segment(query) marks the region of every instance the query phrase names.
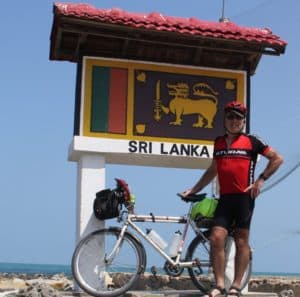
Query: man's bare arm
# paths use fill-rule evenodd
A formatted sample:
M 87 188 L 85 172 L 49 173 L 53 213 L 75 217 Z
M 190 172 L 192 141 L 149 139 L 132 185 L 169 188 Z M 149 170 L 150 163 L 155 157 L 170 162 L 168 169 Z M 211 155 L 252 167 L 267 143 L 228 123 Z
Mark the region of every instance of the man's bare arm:
M 270 149 L 268 153 L 265 156 L 269 161 L 263 173 L 259 176 L 263 178 L 261 179 L 266 179 L 268 178 L 277 171 L 277 170 L 283 162 L 283 157 L 277 152 L 273 149 Z
M 273 149 L 270 149 L 266 155 L 264 156 L 269 160 L 267 165 L 263 172 L 259 176 L 255 182 L 245 189 L 245 192 L 250 191 L 251 197 L 255 198 L 259 195 L 261 187 L 263 186 L 265 180 L 269 178 L 272 174 L 274 174 L 283 162 L 283 157 L 277 152 Z

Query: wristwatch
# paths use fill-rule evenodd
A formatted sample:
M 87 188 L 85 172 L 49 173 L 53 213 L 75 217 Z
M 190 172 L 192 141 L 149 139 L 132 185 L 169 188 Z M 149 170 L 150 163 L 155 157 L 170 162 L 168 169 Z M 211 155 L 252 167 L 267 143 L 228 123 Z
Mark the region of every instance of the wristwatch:
M 259 176 L 259 179 L 265 180 L 264 181 L 268 179 L 268 177 L 266 177 L 262 172 Z

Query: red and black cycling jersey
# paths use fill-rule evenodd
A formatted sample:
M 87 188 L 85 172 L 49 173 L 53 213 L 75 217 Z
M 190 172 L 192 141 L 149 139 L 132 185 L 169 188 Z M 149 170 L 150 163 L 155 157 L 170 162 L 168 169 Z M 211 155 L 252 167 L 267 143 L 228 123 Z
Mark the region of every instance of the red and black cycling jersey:
M 227 147 L 226 139 L 226 135 L 216 138 L 214 145 L 214 151 L 213 155 L 216 162 L 221 195 L 237 193 L 243 193 L 246 188 L 254 181 L 254 171 L 258 154 L 265 155 L 270 149 L 270 147 L 262 141 L 253 135 L 241 134 L 233 141 L 229 147 Z

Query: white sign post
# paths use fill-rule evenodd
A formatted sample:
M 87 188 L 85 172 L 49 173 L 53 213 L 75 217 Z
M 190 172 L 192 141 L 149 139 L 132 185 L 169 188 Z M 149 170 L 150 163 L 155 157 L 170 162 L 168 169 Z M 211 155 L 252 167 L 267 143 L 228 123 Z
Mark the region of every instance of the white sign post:
M 82 153 L 79 158 L 78 162 L 77 181 L 77 215 L 76 238 L 76 242 L 89 233 L 102 226 L 103 228 L 104 222 L 97 220 L 93 215 L 92 208 L 93 210 L 93 202 L 95 197 L 95 193 L 105 187 L 105 159 L 101 154 Z

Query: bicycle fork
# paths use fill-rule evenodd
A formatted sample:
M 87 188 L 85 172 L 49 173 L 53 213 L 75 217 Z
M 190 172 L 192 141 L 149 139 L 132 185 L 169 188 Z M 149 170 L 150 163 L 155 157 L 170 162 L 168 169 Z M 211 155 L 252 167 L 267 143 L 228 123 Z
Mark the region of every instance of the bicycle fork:
M 128 225 L 124 225 L 122 228 L 120 233 L 118 237 L 115 245 L 109 255 L 104 255 L 104 260 L 105 264 L 110 264 L 114 261 L 113 260 L 118 253 L 121 247 L 123 241 L 124 235 L 128 227 Z

